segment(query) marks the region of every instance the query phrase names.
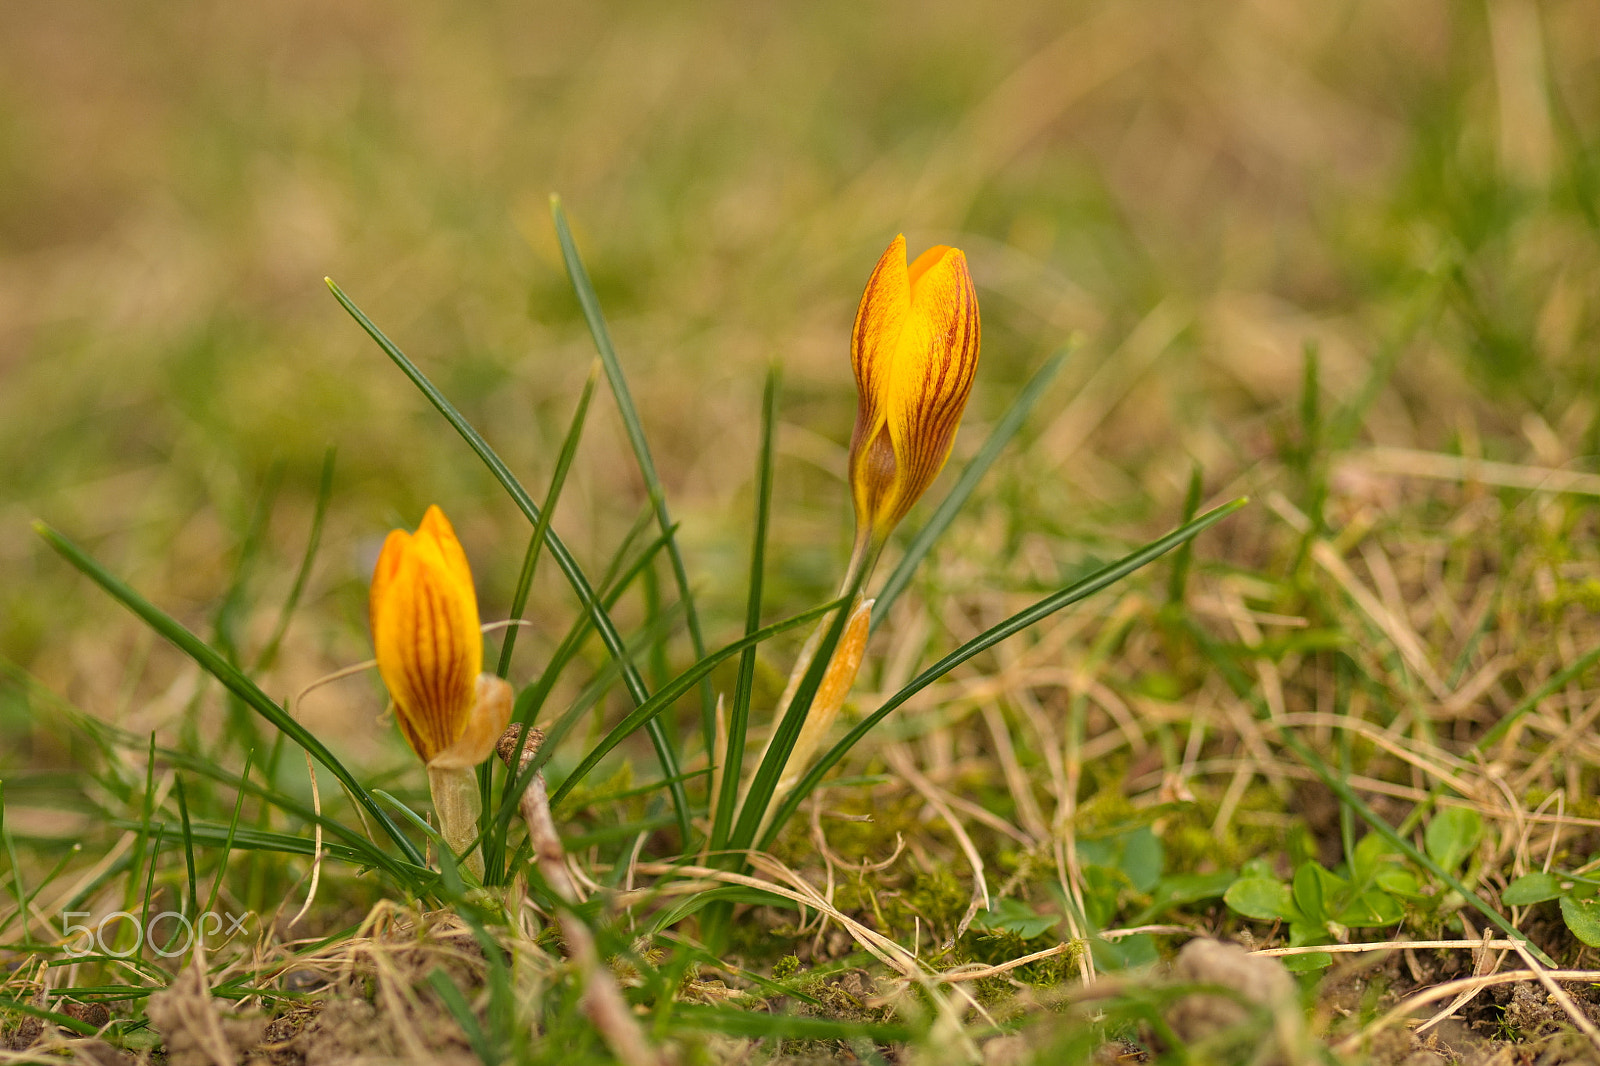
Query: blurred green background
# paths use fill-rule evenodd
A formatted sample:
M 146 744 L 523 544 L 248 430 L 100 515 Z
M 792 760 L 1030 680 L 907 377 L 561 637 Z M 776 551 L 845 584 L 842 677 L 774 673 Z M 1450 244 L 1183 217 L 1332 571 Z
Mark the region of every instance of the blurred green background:
M 455 520 L 477 569 L 486 617 L 505 612 L 526 526 L 460 442 L 334 303 L 321 280 L 330 275 L 450 394 L 535 492 L 541 492 L 594 353 L 552 239 L 547 196 L 562 194 L 636 392 L 717 643 L 738 628 L 760 389 L 769 361 L 785 373 L 772 608 L 800 606 L 835 582 L 850 535 L 842 464 L 855 404 L 846 348 L 856 300 L 875 259 L 894 235 L 965 248 L 981 293 L 985 339 L 979 382 L 956 455 L 969 454 L 1030 371 L 1075 332 L 1085 342 L 965 522 L 1007 526 L 998 540 L 953 531 L 947 551 L 972 555 L 971 573 L 1047 578 L 1074 536 L 1103 527 L 1152 532 L 1171 526 L 1195 461 L 1216 493 L 1239 486 L 1285 434 L 1308 342 L 1317 345 L 1329 405 L 1371 399 L 1354 442 L 1458 451 L 1549 466 L 1594 467 L 1600 309 L 1600 7 L 1591 0 L 1420 0 L 1411 3 L 1151 0 L 1087 3 L 337 4 L 9 2 L 0 8 L 0 655 L 88 709 L 148 732 L 180 716 L 197 676 L 39 543 L 29 522 L 53 523 L 193 627 L 208 633 L 253 514 L 278 485 L 261 552 L 245 573 L 243 643 L 261 642 L 294 576 L 326 449 L 339 455 L 324 547 L 284 655 L 264 680 L 276 695 L 366 656 L 364 584 L 381 535 L 438 501 Z M 601 567 L 644 501 L 612 403 L 600 397 L 556 525 L 585 563 Z M 56 742 L 16 688 L 0 700 L 0 741 L 23 758 L 45 758 Z M 359 746 L 382 702 L 372 683 L 302 712 Z M 571 594 L 546 572 L 522 655 L 531 664 L 573 617 Z

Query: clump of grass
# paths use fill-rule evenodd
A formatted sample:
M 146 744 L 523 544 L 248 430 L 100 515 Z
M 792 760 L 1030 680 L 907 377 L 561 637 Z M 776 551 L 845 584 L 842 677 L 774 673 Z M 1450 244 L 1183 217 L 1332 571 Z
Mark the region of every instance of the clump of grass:
M 595 582 L 553 530 L 552 517 L 581 434 L 589 391 L 581 399 L 542 507 L 459 410 L 336 286 L 334 295 L 482 460 L 533 530 L 513 597 L 513 616 L 522 614 L 542 552 L 547 551 L 581 601 L 582 612 L 542 675 L 521 686 L 506 737 L 515 749 L 537 721 L 545 731 L 536 753 L 511 761 L 504 773 L 480 770 L 477 839 L 442 805 L 444 835 L 397 792 L 363 783 L 281 703 L 268 696 L 239 665 L 239 651 L 230 636 L 217 648 L 177 622 L 57 531 L 38 527 L 56 551 L 187 655 L 228 693 L 244 749 L 244 769 L 235 779 L 182 751 L 145 750 L 143 790 L 122 790 L 141 814 L 127 823 L 125 902 L 142 899 L 142 910 L 120 912 L 132 929 L 132 946 L 105 943 L 105 921 L 85 928 L 90 951 L 79 951 L 50 934 L 37 943 L 44 955 L 65 955 L 78 967 L 99 968 L 111 988 L 124 964 L 169 990 L 158 995 L 150 1019 L 160 1021 L 170 1054 L 235 1038 L 246 1052 L 258 1029 L 240 1019 L 227 1038 L 210 999 L 225 993 L 208 961 L 232 943 L 205 944 L 205 922 L 214 918 L 230 854 L 236 848 L 278 859 L 280 880 L 288 873 L 280 864 L 295 854 L 309 861 L 306 906 L 287 918 L 284 904 L 272 916 L 272 940 L 284 936 L 310 908 L 324 877 L 376 872 L 391 894 L 356 929 L 356 936 L 335 935 L 336 950 L 359 953 L 374 920 L 392 928 L 389 907 L 413 903 L 445 908 L 462 923 L 456 936 L 488 964 L 456 974 L 418 962 L 433 997 L 407 1012 L 385 1002 L 385 973 L 397 964 L 363 959 L 365 998 L 388 1012 L 388 1022 L 407 1055 L 440 1054 L 441 1047 L 418 1043 L 416 1010 L 452 1018 L 467 1046 L 484 1060 L 537 1054 L 526 1034 L 550 1025 L 558 999 L 530 1019 L 511 977 L 521 957 L 548 976 L 554 960 L 526 923 L 531 914 L 556 914 L 585 992 L 567 1005 L 586 1015 L 610 1052 L 634 1062 L 658 1059 L 600 965 L 608 956 L 627 960 L 642 1001 L 656 1004 L 659 1035 L 670 1017 L 682 1028 L 713 1031 L 729 1026 L 748 1035 L 907 1039 L 952 1005 L 906 951 L 857 922 L 845 922 L 868 955 L 893 963 L 911 983 L 868 1013 L 830 1009 L 829 1001 L 796 989 L 821 1009 L 820 1015 L 742 1017 L 679 1003 L 676 993 L 690 964 L 713 958 L 726 941 L 734 906 L 757 903 L 844 915 L 808 883 L 757 851 L 782 832 L 805 800 L 868 731 L 932 683 L 1042 619 L 1108 587 L 1237 510 L 1238 501 L 1194 520 L 986 628 L 882 699 L 880 706 L 813 762 L 803 761 L 784 774 L 795 743 L 805 737 L 814 702 L 825 689 L 831 716 L 855 672 L 870 605 L 854 608 L 887 531 L 922 487 L 892 490 L 904 497 L 888 518 L 858 515 L 860 541 L 842 597 L 777 624 L 762 625 L 766 530 L 773 493 L 776 376 L 768 376 L 746 637 L 707 653 L 682 555 L 637 414 L 595 295 L 558 204 L 554 222 L 650 497 L 657 540 L 631 563 L 627 542 L 607 565 L 607 578 Z M 592 835 L 589 858 L 600 883 L 571 881 L 561 847 L 542 813 L 544 769 L 571 729 L 620 683 L 633 707 L 596 739 L 550 790 L 548 804 L 560 805 L 618 747 L 643 731 L 652 743 L 661 776 L 592 800 L 612 809 L 628 795 L 646 800 L 641 819 Z M 754 653 L 763 640 L 820 617 L 814 649 L 800 661 L 758 767 L 747 780 L 743 770 L 755 684 Z M 1026 390 L 907 549 L 877 600 L 886 611 L 1040 396 L 1059 358 Z M 915 876 L 903 904 L 878 915 L 879 925 L 895 927 L 895 916 L 927 917 L 930 932 L 953 942 L 971 925 L 976 905 L 946 870 L 926 870 Z M 313 963 L 328 941 L 286 941 L 273 966 L 256 961 L 227 988 L 264 1006 L 295 998 L 257 986 L 268 977 Z M 317 763 L 339 783 L 348 811 L 313 792 L 311 804 L 280 791 L 285 741 L 299 747 L 315 781 Z M 609 931 L 617 915 L 676 900 L 651 923 L 654 937 L 669 936 L 687 946 L 639 951 Z M 609 659 L 559 713 L 548 704 L 591 630 Z M 227 823 L 192 817 L 184 774 L 208 777 L 237 789 Z M 741 654 L 729 726 L 710 711 L 709 679 L 715 666 Z M 613 606 L 636 580 L 651 610 L 638 634 L 625 637 L 611 616 Z M 573 909 L 608 881 L 631 886 L 641 873 L 652 887 L 632 888 L 611 901 L 620 911 L 590 914 L 593 929 Z M 149 938 L 152 911 L 199 934 L 171 953 Z M 860 636 L 843 681 L 828 681 L 853 612 L 859 614 Z M 650 563 L 659 555 L 674 575 L 678 598 L 670 613 L 660 602 Z M 699 689 L 698 730 L 676 721 L 674 705 Z M 682 623 L 692 663 L 673 676 L 673 637 Z M 221 846 L 203 904 L 196 877 L 212 846 Z M 33 947 L 19 868 L 13 871 L 25 947 Z M 459 552 L 441 517 L 414 541 L 425 546 L 443 537 Z M 267 916 L 254 908 L 230 918 L 229 935 L 248 935 L 247 919 Z M 515 616 L 496 671 L 505 676 L 511 663 Z M 890 1022 L 919 1000 L 912 1018 L 935 1012 L 907 1029 Z M 182 867 L 162 863 L 162 847 L 182 844 Z M 129 747 L 134 741 L 82 722 L 108 743 Z M 168 899 L 156 880 L 188 871 Z M 412 923 L 425 942 L 442 939 L 437 927 Z M 683 770 L 691 758 L 717 763 L 712 772 Z M 486 1008 L 461 990 L 463 980 L 488 996 Z M 521 804 L 528 834 L 518 839 L 512 816 Z M 315 556 L 320 508 L 301 575 Z M 255 765 L 257 746 L 272 737 L 265 765 Z M 708 847 L 708 867 L 681 864 Z M 281 640 L 282 624 L 261 653 L 267 659 Z M 642 659 L 657 677 L 654 689 L 639 668 Z M 283 611 L 287 619 L 299 596 L 299 581 Z M 971 858 L 971 844 L 959 824 L 951 823 Z M 722 967 L 735 977 L 751 979 L 742 967 Z M 263 736 L 250 713 L 276 732 Z
M 1066 27 L 990 98 L 984 72 L 1017 68 L 1006 34 L 1040 49 L 1038 12 L 936 10 L 894 23 L 895 43 L 955 40 L 987 61 L 926 64 L 920 47 L 849 52 L 843 95 L 877 127 L 798 120 L 717 93 L 715 60 L 697 55 L 664 138 L 585 136 L 586 169 L 621 176 L 584 189 L 604 250 L 590 300 L 572 301 L 558 237 L 520 292 L 500 211 L 415 211 L 429 174 L 410 140 L 386 153 L 383 130 L 467 126 L 410 120 L 367 71 L 358 144 L 360 205 L 331 203 L 313 164 L 283 197 L 259 194 L 284 176 L 214 136 L 196 153 L 255 193 L 244 216 L 289 233 L 279 202 L 396 223 L 344 238 L 404 272 L 340 266 L 416 351 L 462 353 L 432 378 L 489 457 L 426 436 L 412 401 L 309 337 L 323 326 L 290 297 L 256 309 L 175 272 L 177 316 L 130 321 L 123 306 L 149 306 L 145 282 L 100 296 L 105 244 L 67 250 L 18 306 L 41 370 L 2 369 L 0 451 L 21 456 L 6 492 L 92 547 L 73 556 L 194 655 L 178 665 L 155 635 L 117 631 L 57 566 L 1 545 L 0 643 L 62 691 L 0 662 L 3 1039 L 38 1053 L 177 1050 L 154 997 L 168 996 L 234 1052 L 341 1048 L 498 1061 L 614 1060 L 553 917 L 583 922 L 654 1048 L 717 1060 L 753 1055 L 1085 1061 L 1107 1054 L 1245 1060 L 1270 1024 L 1254 1007 L 1206 1046 L 1184 1049 L 1171 1018 L 1197 990 L 1148 967 L 1197 933 L 1235 938 L 1303 966 L 1309 1032 L 1339 1055 L 1401 1061 L 1444 1029 L 1404 1030 L 1450 1007 L 1497 1051 L 1552 1052 L 1586 1013 L 1593 974 L 1595 543 L 1595 179 L 1592 104 L 1577 87 L 1599 37 L 1585 8 L 1500 3 L 1445 11 L 1302 13 L 1121 8 Z M 902 209 L 912 186 L 920 213 L 993 238 L 995 380 L 1021 387 L 1045 338 L 1078 326 L 1090 335 L 1039 405 L 990 403 L 985 452 L 1020 433 L 986 482 L 976 460 L 957 479 L 976 503 L 889 548 L 870 658 L 843 727 L 891 701 L 948 647 L 973 652 L 870 727 L 776 826 L 761 866 L 670 861 L 708 833 L 717 690 L 774 699 L 808 618 L 736 650 L 753 552 L 728 503 L 755 504 L 782 465 L 760 622 L 828 601 L 837 551 L 817 443 L 792 429 L 829 424 L 822 386 L 794 365 L 832 342 L 836 250 Z M 484 578 L 513 619 L 496 666 L 522 688 L 517 720 L 551 726 L 544 760 L 583 903 L 567 910 L 527 853 L 511 774 L 485 775 L 484 887 L 439 851 L 415 769 L 372 771 L 371 744 L 329 722 L 373 695 L 339 687 L 287 702 L 326 662 L 360 659 L 355 582 L 317 576 L 319 529 L 351 556 L 349 529 L 386 529 L 445 491 L 480 502 L 472 543 L 501 545 Z M 1002 620 L 1136 549 L 1166 518 L 1245 491 L 1260 502 L 1189 548 L 1004 642 L 978 647 Z M 625 379 L 615 357 L 600 367 L 626 417 L 615 443 L 587 430 L 582 358 L 603 297 L 631 367 L 647 336 L 675 371 Z M 714 394 L 680 427 L 664 413 L 742 378 L 742 367 L 777 345 L 799 353 L 763 427 Z M 662 77 L 629 33 L 608 41 L 552 24 L 566 54 L 600 57 L 610 86 Z M 558 460 L 542 494 L 498 506 L 490 455 L 521 471 L 541 449 Z M 210 913 L 248 916 L 188 971 L 167 932 Z M 811 100 L 818 44 L 842 49 L 823 8 L 784 24 Z M 335 476 L 321 449 L 355 378 L 375 397 Z M 753 152 L 783 161 L 781 185 L 747 181 L 720 137 L 746 115 Z M 520 161 L 475 144 L 433 180 L 461 204 L 459 159 L 539 185 Z M 523 376 L 484 354 L 529 344 L 572 370 Z M 431 36 L 459 69 L 493 71 L 465 31 Z M 83 956 L 61 918 L 122 913 Z M 310 787 L 292 721 L 329 749 Z M 711 7 L 701 30 L 770 33 Z M 568 591 L 552 527 L 591 591 Z M 20 411 L 92 410 L 39 431 Z M 715 914 L 735 916 L 722 951 L 706 950 Z M 195 251 L 161 230 L 161 263 Z M 819 137 L 810 153 L 755 129 Z M 24 169 L 27 211 L 51 183 Z M 220 94 L 197 78 L 210 131 Z M 297 46 L 284 62 L 337 62 Z M 807 205 L 807 188 L 852 193 Z M 264 260 L 246 278 L 289 276 Z M 484 297 L 446 311 L 455 289 Z

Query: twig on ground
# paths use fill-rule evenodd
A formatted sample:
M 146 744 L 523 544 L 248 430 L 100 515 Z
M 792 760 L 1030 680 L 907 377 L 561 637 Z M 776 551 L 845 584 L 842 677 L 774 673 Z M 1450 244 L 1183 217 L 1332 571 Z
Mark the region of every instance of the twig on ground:
M 567 906 L 557 908 L 556 918 L 584 984 L 583 1001 L 587 1013 L 611 1051 L 627 1066 L 667 1066 L 667 1056 L 650 1046 L 632 1014 L 610 969 L 601 960 L 591 930 L 569 909 L 583 898 L 567 866 L 565 853 L 551 815 L 544 775 L 536 772 L 519 799 L 519 809 L 526 824 L 535 860 L 545 881 Z M 512 774 L 520 774 L 536 755 L 544 734 L 539 730 L 513 725 L 504 732 L 496 750 Z M 516 745 L 526 732 L 520 753 Z

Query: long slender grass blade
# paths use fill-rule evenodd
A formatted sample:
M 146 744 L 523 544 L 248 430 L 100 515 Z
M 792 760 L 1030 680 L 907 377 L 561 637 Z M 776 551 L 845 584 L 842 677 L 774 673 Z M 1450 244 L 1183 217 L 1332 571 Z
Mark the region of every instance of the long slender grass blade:
M 184 847 L 188 884 L 188 913 L 198 916 L 199 911 L 199 903 L 197 891 L 197 877 L 193 841 L 193 830 L 182 775 L 176 775 L 175 780 L 175 789 L 179 810 Z
M 867 572 L 863 569 L 856 574 L 843 598 L 844 607 L 833 618 L 788 706 L 774 731 L 766 753 L 751 781 L 729 841 L 730 848 L 737 853 L 751 846 L 765 820 L 770 803 L 810 711 L 812 703 L 832 660 L 833 653 L 842 637 Z
M 1083 580 L 1052 594 L 960 646 L 917 676 L 860 723 L 816 762 L 781 804 L 757 847 L 764 847 L 832 767 L 893 710 L 958 665 L 1062 609 L 1109 586 L 1180 545 L 1244 506 L 1248 500 L 1240 498 L 1210 511 Z
M 578 251 L 559 198 L 551 196 L 551 209 L 566 268 L 602 362 L 661 531 L 665 534 L 672 526 L 663 488 L 636 408 L 589 275 Z M 705 657 L 705 645 L 692 591 L 681 552 L 674 537 L 668 544 L 668 554 L 679 593 L 684 604 L 688 631 L 696 660 Z M 714 748 L 714 698 L 708 677 L 701 685 L 702 721 L 705 748 L 710 758 Z
M 485 1066 L 496 1066 L 501 1060 L 501 1056 L 488 1040 L 471 1008 L 460 990 L 443 970 L 437 967 L 428 975 L 428 982 L 462 1030 L 473 1051 Z
M 716 802 L 710 848 L 714 854 L 725 849 L 737 799 L 755 677 L 757 646 L 751 645 L 741 653 L 733 704 L 729 715 L 726 745 L 723 755 L 720 792 Z M 774 461 L 775 410 L 779 376 L 777 366 L 769 369 L 763 394 L 761 444 L 758 459 L 755 528 L 752 538 L 745 632 L 748 636 L 760 628 L 765 557 L 770 510 Z
M 142 911 L 139 928 L 146 931 L 150 929 L 150 910 L 156 870 L 160 855 L 160 848 L 165 835 L 165 826 L 163 822 L 157 829 L 150 852 L 142 902 Z M 137 945 L 136 952 L 142 954 L 143 945 L 142 941 Z
M 1193 540 L 1181 544 L 1174 555 L 1168 586 L 1168 605 L 1173 609 L 1180 607 L 1184 600 L 1193 553 Z M 1203 479 L 1200 467 L 1197 463 L 1192 469 L 1184 503 L 1183 522 L 1189 522 L 1198 512 L 1203 490 Z
M 23 942 L 28 943 L 32 939 L 27 916 L 28 895 L 25 891 L 22 881 L 22 868 L 16 852 L 15 843 L 5 818 L 4 780 L 0 780 L 0 840 L 3 844 L 10 862 L 12 870 L 11 882 L 14 896 L 17 902 L 16 915 L 22 918 Z
M 320 477 L 311 526 L 305 551 L 290 591 L 281 609 L 273 631 L 254 661 L 251 672 L 256 673 L 271 666 L 275 660 L 294 613 L 303 594 L 319 549 L 324 524 L 332 492 L 336 452 L 331 448 L 326 452 Z
M 513 597 L 509 616 L 513 623 L 507 629 L 496 671 L 502 679 L 508 675 L 513 651 L 520 627 L 516 624 L 523 616 L 541 549 L 580 441 L 599 368 L 593 367 L 582 391 L 557 460 L 545 498 L 527 548 Z
M 173 749 L 158 748 L 157 752 L 173 767 L 204 777 L 253 796 L 285 814 L 299 819 L 308 825 L 320 825 L 327 836 L 343 842 L 337 846 L 325 839 L 324 850 L 343 847 L 351 862 L 380 869 L 389 874 L 397 884 L 408 890 L 416 890 L 416 875 L 431 877 L 432 873 L 419 865 L 397 860 L 358 831 L 331 817 L 317 814 L 314 809 L 290 796 L 223 770 L 208 759 Z M 306 853 L 311 853 L 310 839 L 305 839 Z M 199 840 L 201 831 L 197 824 L 193 830 Z
M 420 369 L 355 305 L 331 279 L 324 279 L 336 299 L 477 454 L 528 520 L 537 528 L 541 512 L 524 487 L 488 443 Z M 624 682 L 636 706 L 648 701 L 649 693 L 610 617 L 599 602 L 586 575 L 556 533 L 547 524 L 545 537 L 552 555 L 574 589 L 611 655 L 617 658 Z M 676 778 L 679 773 L 675 749 L 658 722 L 652 718 L 646 727 L 666 778 Z M 674 788 L 673 799 L 683 840 L 687 844 L 691 831 L 687 796 L 680 785 Z
M 229 858 L 238 829 L 245 798 L 244 789 L 237 793 L 234 809 L 227 836 L 213 881 L 205 910 L 209 912 L 214 911 L 224 878 L 227 872 Z M 248 779 L 254 752 L 247 750 L 241 778 Z
M 198 637 L 108 571 L 66 537 L 42 523 L 35 523 L 35 530 L 64 558 L 176 647 L 180 649 L 250 707 L 325 766 L 379 824 L 412 863 L 423 864 L 417 849 L 341 762 L 320 741 L 250 680 Z

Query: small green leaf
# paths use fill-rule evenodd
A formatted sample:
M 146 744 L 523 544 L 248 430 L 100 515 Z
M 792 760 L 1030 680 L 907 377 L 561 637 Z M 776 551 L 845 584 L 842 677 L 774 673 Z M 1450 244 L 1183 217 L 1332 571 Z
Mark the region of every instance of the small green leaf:
M 1148 826 L 1142 826 L 1126 835 L 1120 867 L 1137 891 L 1148 894 L 1155 887 L 1160 879 L 1164 862 L 1164 854 L 1161 841 Z
M 1234 882 L 1224 894 L 1224 901 L 1234 911 L 1247 917 L 1262 920 L 1296 921 L 1301 919 L 1301 912 L 1296 906 L 1288 886 L 1276 880 L 1258 877 L 1244 877 Z
M 1560 896 L 1560 902 L 1563 918 L 1568 928 L 1578 940 L 1591 947 L 1600 947 L 1600 903 L 1592 901 L 1575 899 L 1570 896 Z
M 1482 832 L 1482 821 L 1477 812 L 1469 808 L 1450 807 L 1440 811 L 1429 824 L 1425 832 L 1425 847 L 1428 855 L 1444 869 L 1454 871 L 1474 850 Z
M 1526 906 L 1554 899 L 1562 895 L 1560 878 L 1553 874 L 1544 872 L 1535 872 L 1520 877 L 1507 886 L 1501 897 L 1503 903 L 1507 906 L 1519 907 Z
M 1060 916 L 1040 915 L 1025 902 L 1013 898 L 1001 899 L 989 910 L 978 912 L 974 920 L 975 924 L 991 930 L 1012 932 L 1026 940 L 1042 935 L 1056 926 Z
M 1404 910 L 1400 903 L 1381 889 L 1373 889 L 1365 893 L 1359 898 L 1340 910 L 1334 919 L 1340 924 L 1357 928 L 1394 925 L 1404 918 Z
M 1152 937 L 1146 934 L 1138 934 L 1115 940 L 1090 940 L 1091 953 L 1098 968 L 1106 970 L 1124 970 L 1154 965 L 1161 959 Z
M 1414 899 L 1424 898 L 1421 884 L 1415 874 L 1408 870 L 1396 869 L 1389 869 L 1378 872 L 1374 879 L 1376 885 L 1388 893 Z
M 1289 946 L 1303 946 L 1328 943 L 1331 937 L 1331 922 L 1325 919 L 1321 921 L 1308 921 L 1303 918 L 1289 923 Z
M 1301 913 L 1309 920 L 1319 922 L 1327 920 L 1348 894 L 1350 884 L 1313 860 L 1302 863 L 1296 870 L 1293 881 L 1293 897 Z
M 1124 891 L 1130 887 L 1127 876 L 1119 869 L 1097 865 L 1084 865 L 1082 869 L 1082 884 L 1085 915 L 1092 927 L 1096 929 L 1106 929 L 1116 915 Z
M 1311 972 L 1327 968 L 1332 965 L 1333 959 L 1331 954 L 1324 952 L 1313 952 L 1304 954 L 1283 956 L 1282 960 L 1285 966 L 1289 971 L 1298 973 Z
M 1147 924 L 1172 908 L 1222 896 L 1237 878 L 1230 870 L 1207 874 L 1179 874 L 1162 878 L 1155 887 L 1150 904 L 1128 923 L 1132 925 Z
M 1371 877 L 1381 876 L 1380 872 L 1392 868 L 1404 860 L 1382 836 L 1376 833 L 1367 833 L 1356 845 L 1351 861 L 1353 880 L 1359 883 Z
M 1322 889 L 1322 883 L 1317 874 L 1318 865 L 1314 861 L 1303 863 L 1296 869 L 1292 884 L 1292 893 L 1294 902 L 1302 914 L 1314 921 L 1320 920 L 1325 914 L 1325 904 Z

